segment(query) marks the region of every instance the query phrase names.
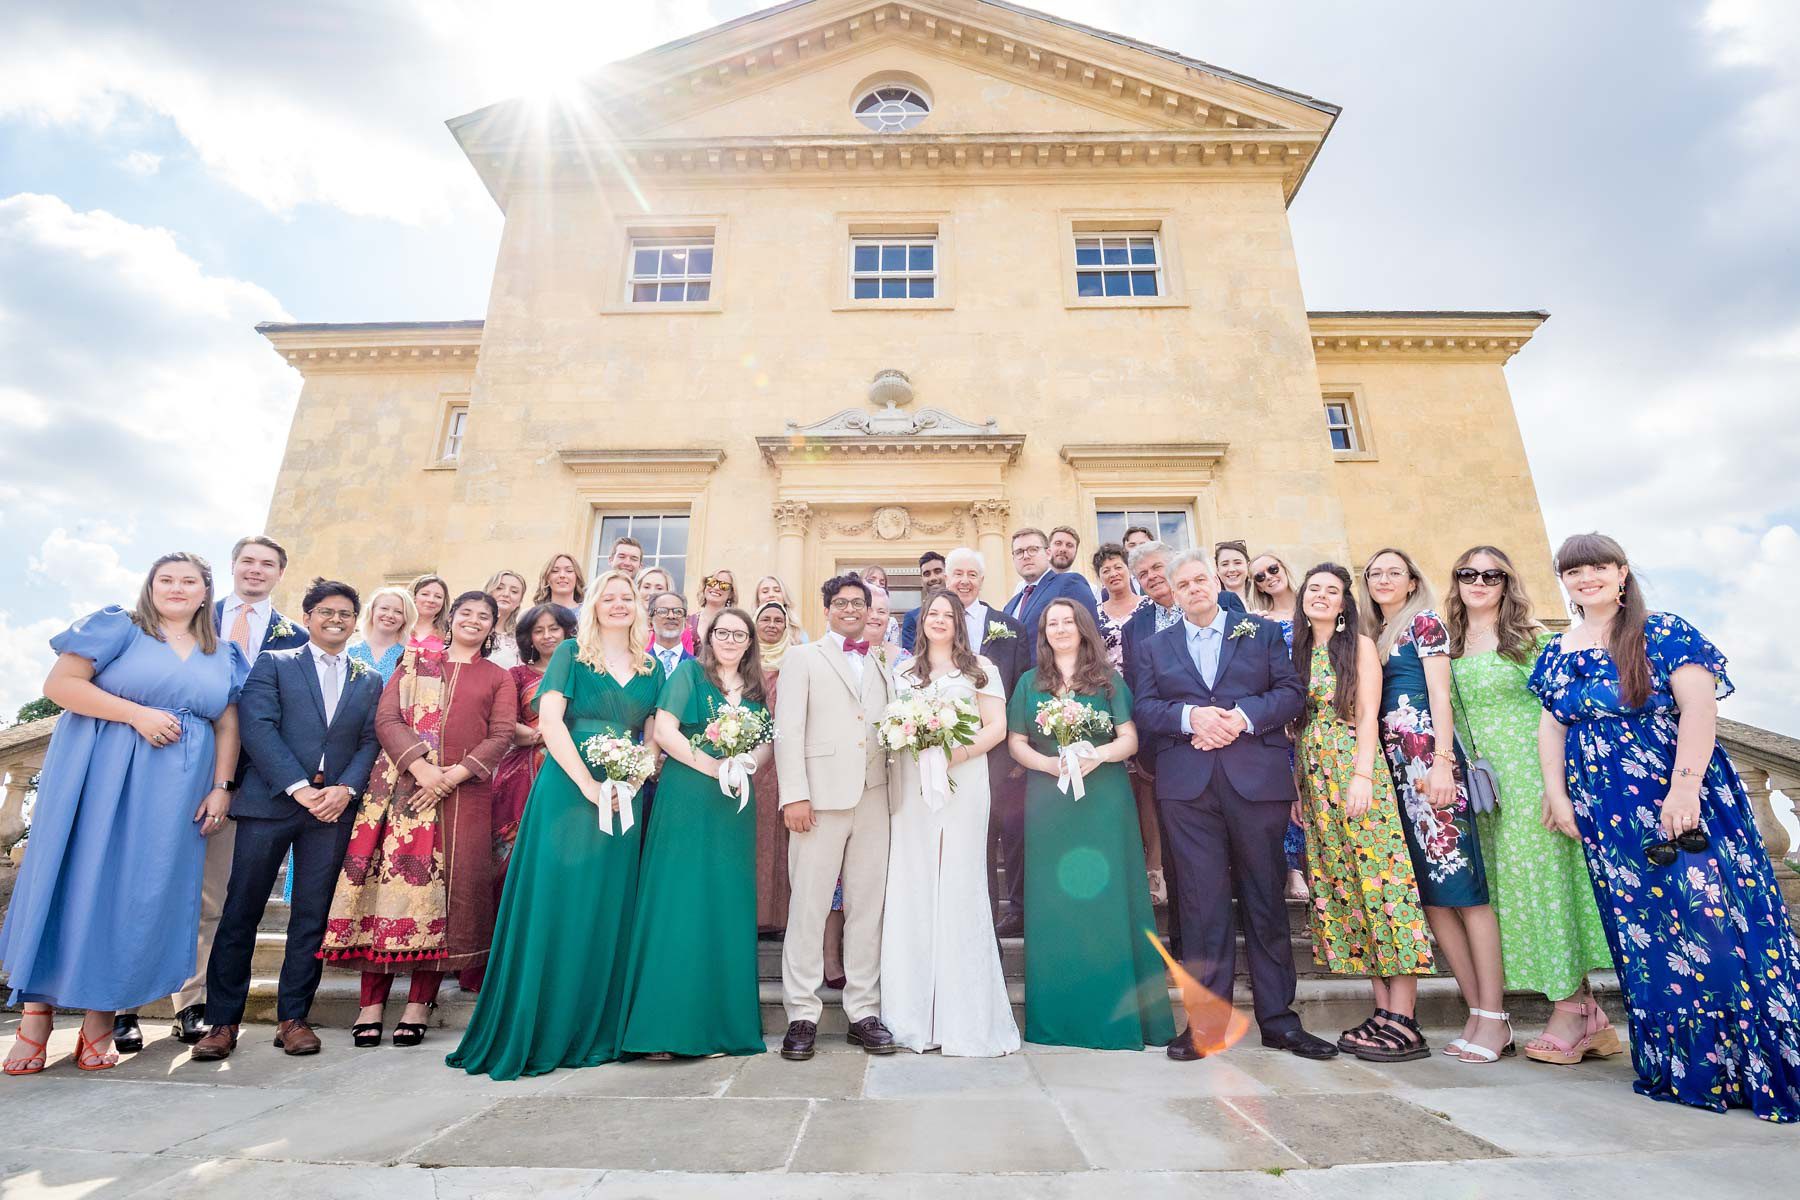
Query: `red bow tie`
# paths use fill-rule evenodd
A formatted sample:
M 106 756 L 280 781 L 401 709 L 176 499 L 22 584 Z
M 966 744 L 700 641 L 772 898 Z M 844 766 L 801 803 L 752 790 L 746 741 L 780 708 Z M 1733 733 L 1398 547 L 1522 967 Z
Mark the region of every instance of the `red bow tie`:
M 866 656 L 870 649 L 870 643 L 866 641 L 855 641 L 847 639 L 843 642 L 845 652 Z

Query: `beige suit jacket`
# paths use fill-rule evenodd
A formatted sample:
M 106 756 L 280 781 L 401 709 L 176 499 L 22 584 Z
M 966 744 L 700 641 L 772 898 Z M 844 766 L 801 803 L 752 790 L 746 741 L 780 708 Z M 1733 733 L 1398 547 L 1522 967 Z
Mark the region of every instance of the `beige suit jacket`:
M 781 664 L 775 716 L 775 755 L 782 806 L 808 800 L 819 811 L 853 809 L 868 791 L 879 789 L 885 798 L 888 758 L 876 735 L 876 726 L 889 700 L 893 686 L 887 666 L 872 654 L 864 661 L 860 687 L 845 654 L 831 637 L 791 648 Z

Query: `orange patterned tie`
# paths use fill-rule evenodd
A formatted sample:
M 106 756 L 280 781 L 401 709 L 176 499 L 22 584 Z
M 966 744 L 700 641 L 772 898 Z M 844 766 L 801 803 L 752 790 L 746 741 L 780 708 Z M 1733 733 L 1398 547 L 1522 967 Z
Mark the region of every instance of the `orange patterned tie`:
M 250 605 L 240 605 L 237 611 L 228 639 L 237 644 L 248 659 L 252 653 L 250 642 L 251 634 L 249 621 Z

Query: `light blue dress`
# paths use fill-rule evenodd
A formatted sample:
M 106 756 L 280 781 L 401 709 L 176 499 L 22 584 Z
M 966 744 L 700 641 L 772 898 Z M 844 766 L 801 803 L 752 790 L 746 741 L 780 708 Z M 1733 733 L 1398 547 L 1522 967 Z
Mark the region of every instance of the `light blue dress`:
M 350 659 L 362 662 L 377 672 L 384 685 L 391 679 L 407 646 L 404 641 L 398 642 L 391 646 L 377 659 L 370 645 L 366 640 L 359 638 L 348 647 L 347 654 Z
M 194 817 L 216 770 L 213 724 L 236 699 L 250 667 L 236 644 L 223 641 L 211 656 L 194 649 L 185 662 L 166 644 L 140 631 L 121 607 L 109 607 L 83 618 L 51 640 L 52 649 L 92 660 L 95 684 L 109 693 L 178 716 L 182 731 L 178 744 L 155 748 L 127 724 L 67 713 L 59 718 L 41 774 L 27 850 L 0 936 L 0 963 L 12 990 L 9 1004 L 24 1000 L 76 1009 L 127 1010 L 178 991 L 194 973 L 205 843 Z

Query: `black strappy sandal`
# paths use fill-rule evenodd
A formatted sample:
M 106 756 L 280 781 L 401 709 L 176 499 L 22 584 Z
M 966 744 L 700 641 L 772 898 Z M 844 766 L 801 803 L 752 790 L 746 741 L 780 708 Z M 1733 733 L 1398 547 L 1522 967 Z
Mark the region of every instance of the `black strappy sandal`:
M 396 1025 L 392 1038 L 393 1045 L 397 1047 L 413 1047 L 419 1045 L 425 1038 L 427 1027 L 424 1023 L 411 1023 L 401 1022 Z
M 361 1023 L 352 1025 L 353 1045 L 358 1048 L 375 1048 L 379 1046 L 383 1036 L 384 1028 L 381 1022 Z
M 1377 1007 L 1370 1017 L 1360 1024 L 1342 1033 L 1336 1043 L 1340 1052 L 1354 1054 L 1358 1048 L 1368 1045 L 1373 1036 L 1380 1028 L 1380 1019 L 1395 1015 Z
M 1431 1051 L 1416 1020 L 1396 1013 L 1385 1013 L 1383 1019 L 1391 1023 L 1390 1027 L 1378 1028 L 1370 1034 L 1372 1045 L 1358 1046 L 1351 1051 L 1355 1057 L 1364 1061 L 1391 1063 L 1419 1060 L 1430 1056 Z M 1392 1026 L 1397 1026 L 1406 1033 L 1399 1032 Z

